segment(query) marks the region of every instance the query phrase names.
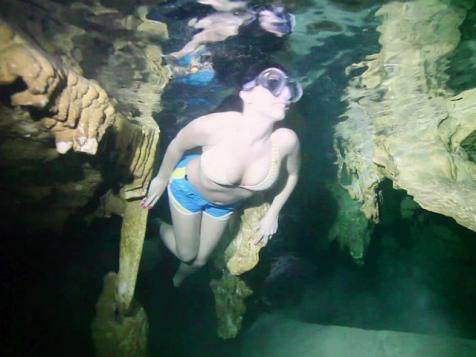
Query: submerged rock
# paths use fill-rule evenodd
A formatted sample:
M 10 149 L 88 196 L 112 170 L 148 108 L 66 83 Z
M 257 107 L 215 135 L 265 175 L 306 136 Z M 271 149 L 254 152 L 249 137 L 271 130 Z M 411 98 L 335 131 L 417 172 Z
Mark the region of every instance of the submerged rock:
M 42 123 L 54 136 L 58 153 L 64 154 L 72 148 L 76 151 L 95 154 L 99 143 L 107 128 L 113 124 L 115 119 L 115 110 L 107 94 L 96 82 L 83 78 L 74 71 L 45 53 L 26 38 L 14 32 L 12 27 L 1 20 L 0 25 L 0 84 L 5 86 L 20 82 L 24 83 L 25 87 L 11 94 L 10 101 L 11 106 L 32 107 L 38 110 L 38 116 Z
M 157 42 L 167 39 L 167 30 L 164 24 L 146 19 L 143 8 L 127 16 L 119 10 L 105 7 L 98 2 L 67 4 L 47 0 L 15 1 L 5 0 L 0 8 L 0 128 L 0 148 L 2 172 L 0 189 L 8 193 L 0 206 L 9 210 L 13 218 L 3 230 L 21 231 L 61 230 L 68 219 L 74 218 L 73 229 L 81 231 L 86 210 L 91 212 L 98 194 L 110 189 L 119 194 L 116 207 L 103 212 L 123 213 L 123 221 L 118 274 L 107 275 L 97 309 L 97 317 L 93 326 L 99 355 L 143 356 L 147 354 L 147 320 L 144 310 L 132 303 L 148 211 L 140 208 L 138 199 L 146 193 L 151 176 L 159 137 L 159 127 L 152 116 L 160 109 L 160 96 L 168 80 L 168 72 L 162 65 L 162 52 Z M 99 155 L 95 158 L 72 153 L 59 157 L 57 153 L 65 154 L 70 151 Z M 52 147 L 56 142 L 56 152 Z
M 352 258 L 358 263 L 362 263 L 368 246 L 370 242 L 370 238 L 373 231 L 373 224 L 368 220 L 360 209 L 360 204 L 352 199 L 342 187 L 334 184 L 329 184 L 328 187 L 338 204 L 337 215 L 332 227 L 329 233 L 328 238 L 332 241 L 337 240 L 343 249 L 347 249 Z
M 240 218 L 239 228 L 226 240 L 231 239 L 231 242 L 226 249 L 224 254 L 225 258 L 226 266 L 229 272 L 234 275 L 240 275 L 254 268 L 259 260 L 259 252 L 264 246 L 263 240 L 257 244 L 254 243 L 257 234 L 254 228 L 266 213 L 269 208 L 270 204 L 266 202 L 257 205 L 258 200 L 255 200 L 255 204 L 251 205 L 244 210 Z
M 69 7 L 53 1 L 32 1 L 28 2 L 4 1 L 0 10 L 0 110 L 0 151 L 3 175 L 0 184 L 8 192 L 1 206 L 24 212 L 20 219 L 26 221 L 30 230 L 51 229 L 61 231 L 66 220 L 92 200 L 104 181 L 122 188 L 121 197 L 129 199 L 145 195 L 152 172 L 159 131 L 152 115 L 160 106 L 160 95 L 168 80 L 167 72 L 161 64 L 161 50 L 155 43 L 157 35 L 134 32 L 136 28 L 126 19 L 134 17 L 138 25 L 142 21 L 138 14 L 126 16 L 117 10 L 103 7 L 98 4 L 79 4 Z M 137 80 L 120 84 L 121 74 L 114 65 L 119 59 L 127 58 L 127 73 Z M 58 153 L 64 154 L 70 150 L 93 154 L 100 153 L 98 160 L 70 155 L 59 158 Z M 105 22 L 104 15 L 115 20 Z M 56 145 L 56 150 L 51 146 L 52 138 Z
M 433 336 L 403 332 L 366 330 L 341 326 L 327 326 L 302 322 L 274 314 L 269 314 L 259 318 L 242 337 L 242 344 L 240 352 L 235 355 L 248 357 L 261 356 L 285 357 L 290 356 L 349 357 L 395 357 L 399 356 L 412 357 L 430 356 L 439 357 L 455 356 L 462 357 L 473 357 L 476 353 L 476 340 L 471 340 L 441 336 Z
M 425 209 L 452 217 L 460 224 L 476 232 L 476 164 L 472 159 L 474 133 L 476 129 L 476 89 L 467 90 L 456 95 L 445 88 L 448 77 L 445 73 L 447 63 L 445 59 L 456 47 L 460 40 L 459 28 L 471 3 L 467 1 L 451 2 L 436 0 L 420 0 L 408 2 L 393 2 L 385 5 L 375 14 L 383 19 L 379 28 L 381 51 L 349 69 L 349 73 L 355 68 L 365 68 L 364 72 L 350 80 L 344 99 L 348 105 L 344 120 L 335 127 L 334 144 L 338 159 L 338 179 L 351 197 L 361 203 L 361 210 L 370 221 L 379 222 L 379 205 L 380 183 L 387 178 L 393 182 L 394 188 L 406 190 L 418 205 Z
M 244 299 L 254 293 L 241 278 L 225 272 L 220 280 L 211 280 L 210 285 L 215 297 L 215 306 L 218 324 L 217 329 L 218 336 L 224 339 L 228 339 L 236 337 L 241 328 L 243 317 L 246 311 L 246 307 L 244 303 Z
M 272 309 L 282 307 L 286 305 L 296 305 L 302 297 L 305 291 L 305 286 L 313 277 L 316 271 L 316 267 L 308 261 L 300 257 L 289 252 L 270 259 L 269 272 L 262 283 L 260 300 L 267 309 Z
M 103 289 L 96 305 L 96 315 L 92 324 L 92 333 L 95 346 L 96 356 L 101 357 L 111 356 L 124 357 L 131 356 L 144 357 L 148 356 L 147 346 L 148 328 L 148 321 L 144 309 L 140 306 L 136 305 L 130 310 L 128 315 L 122 316 L 118 315 L 118 306 L 115 298 L 116 280 L 116 273 L 108 273 L 104 278 L 104 284 Z

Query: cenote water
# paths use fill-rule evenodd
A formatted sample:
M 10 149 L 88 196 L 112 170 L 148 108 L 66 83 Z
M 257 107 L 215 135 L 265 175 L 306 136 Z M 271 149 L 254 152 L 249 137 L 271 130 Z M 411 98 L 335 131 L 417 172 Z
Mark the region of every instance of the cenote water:
M 335 125 L 349 119 L 349 96 L 353 95 L 351 82 L 369 70 L 369 65 L 355 66 L 386 49 L 382 26 L 396 15 L 390 11 L 377 17 L 383 6 L 396 6 L 402 2 L 359 0 L 284 0 L 276 2 L 295 15 L 296 24 L 293 33 L 279 38 L 251 24 L 229 39 L 209 44 L 182 60 L 164 59 L 174 73 L 152 113 L 160 128 L 160 145 L 155 166 L 157 170 L 168 145 L 182 127 L 199 116 L 218 111 L 238 110 L 240 102 L 236 98 L 243 75 L 256 63 L 278 63 L 303 84 L 303 99 L 291 106 L 282 125 L 295 131 L 301 142 L 302 165 L 298 185 L 281 212 L 278 232 L 261 252 L 258 266 L 241 276 L 253 293 L 243 301 L 247 307 L 237 337 L 225 339 L 218 337 L 216 303 L 209 281 L 220 278 L 223 271 L 211 262 L 175 289 L 171 281 L 179 262 L 160 241 L 154 219 L 171 220 L 166 194 L 151 211 L 134 298 L 145 310 L 149 324 L 147 340 L 149 356 L 307 356 L 476 356 L 476 232 L 452 215 L 419 203 L 418 193 L 410 196 L 399 161 L 399 151 L 387 147 L 394 169 L 385 163 L 374 166 L 393 173 L 383 175 L 377 186 L 378 222 L 366 219 L 358 202 L 349 197 L 351 178 L 363 179 L 369 172 L 337 171 L 341 154 Z M 20 211 L 6 213 L 2 229 L 1 267 L 4 302 L 2 306 L 3 356 L 95 356 L 91 327 L 105 273 L 119 270 L 121 216 L 90 216 L 99 204 L 98 195 L 85 201 L 66 222 L 62 233 L 48 229 L 33 231 L 23 225 Z M 454 47 L 436 63 L 423 61 L 425 68 L 442 64 L 441 78 L 427 78 L 428 87 L 453 95 L 476 87 L 476 9 L 470 1 L 418 0 L 428 12 L 440 4 L 458 9 L 464 19 L 456 27 L 461 36 Z M 180 50 L 196 32 L 186 24 L 194 17 L 202 18 L 215 12 L 211 7 L 192 0 L 138 1 L 83 1 L 83 10 L 100 5 L 132 15 L 139 5 L 147 5 L 147 18 L 167 25 L 169 39 L 157 41 L 165 54 Z M 2 192 L 29 180 L 71 182 L 80 177 L 74 165 L 97 160 L 71 152 L 43 165 L 32 164 L 19 172 L 1 170 Z M 111 62 L 93 60 L 109 53 L 100 36 L 83 46 L 91 51 L 79 60 L 85 78 L 101 80 Z M 473 169 L 462 180 L 476 181 L 474 124 L 461 144 Z M 105 88 L 107 92 L 113 82 L 129 88 L 127 80 L 142 81 L 129 75 L 127 62 Z M 272 1 L 247 1 L 250 10 L 272 5 Z M 101 186 L 115 187 L 115 172 L 110 172 Z M 97 31 L 103 25 L 82 20 L 82 28 Z M 213 71 L 191 68 L 197 57 Z M 421 14 L 408 9 L 408 26 L 415 22 Z M 45 198 L 34 204 L 46 211 L 53 203 Z M 467 201 L 467 213 L 474 214 L 476 202 Z M 355 94 L 353 103 L 360 103 L 363 111 L 371 112 Z M 37 1 L 20 1 L 27 6 L 39 6 Z M 378 78 L 391 78 L 395 73 L 386 72 Z M 117 108 L 129 108 L 121 98 Z M 48 6 L 65 6 L 51 0 Z M 402 27 L 405 34 L 419 35 Z M 374 83 L 369 73 L 368 89 Z M 403 40 L 395 32 L 395 43 Z M 373 123 L 368 132 L 378 131 Z M 72 9 L 79 5 L 66 1 Z

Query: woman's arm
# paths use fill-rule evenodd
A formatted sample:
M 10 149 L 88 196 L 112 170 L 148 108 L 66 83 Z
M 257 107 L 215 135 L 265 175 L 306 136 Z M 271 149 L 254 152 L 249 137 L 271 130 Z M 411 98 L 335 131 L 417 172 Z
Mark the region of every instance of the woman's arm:
M 184 153 L 186 151 L 196 147 L 207 145 L 211 128 L 210 118 L 213 114 L 201 117 L 192 121 L 182 129 L 179 132 L 167 147 L 165 154 L 157 175 L 151 181 L 147 195 L 141 202 L 141 206 L 148 209 L 154 206 L 165 190 L 172 172 Z
M 274 198 L 268 211 L 258 225 L 257 230 L 259 229 L 257 239 L 255 240 L 255 244 L 263 240 L 265 246 L 268 241 L 277 230 L 279 214 L 281 210 L 293 191 L 297 183 L 299 177 L 300 161 L 300 145 L 298 137 L 292 130 L 286 129 L 280 129 L 282 137 L 283 137 L 287 154 L 285 158 L 287 175 L 286 181 L 282 189 Z

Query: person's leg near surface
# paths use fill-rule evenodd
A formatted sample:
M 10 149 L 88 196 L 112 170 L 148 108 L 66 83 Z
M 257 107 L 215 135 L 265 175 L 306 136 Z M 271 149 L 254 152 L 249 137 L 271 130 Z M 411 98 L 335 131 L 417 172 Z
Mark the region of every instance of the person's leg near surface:
M 181 263 L 178 270 L 173 279 L 174 286 L 179 287 L 184 279 L 202 267 L 206 264 L 210 256 L 218 244 L 225 230 L 231 215 L 231 213 L 223 217 L 215 217 L 204 212 L 202 215 L 200 231 L 200 235 L 198 253 L 192 264 Z
M 157 219 L 159 236 L 164 244 L 169 250 L 173 254 L 181 261 L 181 257 L 177 252 L 175 235 L 173 225 L 166 222 L 158 218 Z M 200 212 L 189 212 L 178 203 L 175 198 L 171 197 L 171 193 L 168 191 L 170 209 L 172 215 L 172 205 L 174 205 L 174 208 L 185 216 L 190 216 L 200 214 Z M 196 220 L 191 217 L 190 220 Z
M 193 264 L 199 267 L 204 266 L 207 262 L 220 241 L 227 227 L 228 223 L 232 216 L 232 213 L 222 217 L 215 217 L 210 215 L 205 212 L 202 217 L 201 227 L 200 234 L 200 241 L 199 250 L 196 258 Z
M 172 219 L 172 226 L 163 224 L 161 227 L 161 232 L 163 236 L 164 243 L 172 246 L 175 250 L 175 254 L 179 260 L 186 263 L 190 263 L 194 261 L 198 254 L 200 234 L 200 227 L 202 212 L 185 212 L 182 207 L 179 207 L 175 201 L 171 200 L 169 205 Z
M 165 222 L 160 219 L 156 219 L 156 224 L 158 227 L 157 231 L 160 238 L 169 251 L 177 257 L 175 238 L 172 225 Z
M 177 253 L 175 241 L 175 236 L 174 234 L 172 225 L 164 222 L 161 222 L 160 228 L 159 230 L 161 239 L 164 244 L 169 250 L 171 252 L 178 258 Z

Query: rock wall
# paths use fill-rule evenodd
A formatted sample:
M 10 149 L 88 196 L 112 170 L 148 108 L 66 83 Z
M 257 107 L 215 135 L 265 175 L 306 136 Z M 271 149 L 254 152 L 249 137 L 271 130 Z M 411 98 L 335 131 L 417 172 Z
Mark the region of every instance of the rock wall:
M 131 1 L 127 14 L 119 3 L 114 2 L 115 8 L 104 7 L 98 2 L 66 2 L 27 0 L 5 0 L 0 8 L 0 129 L 0 165 L 2 172 L 0 179 L 0 192 L 5 192 L 0 208 L 10 213 L 8 224 L 2 226 L 3 232 L 28 230 L 35 235 L 40 231 L 61 230 L 70 218 L 80 221 L 96 205 L 95 200 L 109 189 L 119 194 L 116 213 L 123 214 L 121 236 L 119 272 L 107 274 L 97 308 L 97 317 L 93 325 L 97 355 L 147 355 L 147 320 L 144 310 L 132 302 L 145 232 L 148 211 L 141 209 L 138 200 L 146 193 L 152 173 L 159 137 L 159 128 L 153 117 L 160 109 L 160 96 L 168 81 L 168 72 L 162 65 L 160 43 L 168 37 L 165 24 L 146 19 L 147 9 Z
M 373 225 L 367 219 L 364 214 L 360 209 L 360 204 L 352 199 L 343 188 L 333 183 L 327 185 L 328 188 L 338 205 L 337 210 L 337 215 L 327 238 L 331 241 L 338 241 L 342 249 L 347 249 L 349 253 L 357 264 L 363 264 L 366 250 L 370 242 L 371 234 L 373 230 Z
M 394 2 L 384 5 L 376 14 L 383 21 L 379 27 L 381 51 L 347 69 L 350 75 L 355 68 L 365 68 L 364 72 L 351 79 L 343 99 L 348 106 L 343 119 L 335 128 L 334 146 L 338 157 L 338 180 L 352 198 L 360 202 L 362 211 L 368 219 L 378 223 L 379 217 L 379 185 L 385 179 L 390 179 L 396 189 L 405 189 L 422 208 L 452 217 L 461 225 L 476 231 L 476 163 L 473 156 L 476 125 L 476 90 L 471 89 L 460 93 L 453 93 L 447 88 L 446 59 L 460 42 L 459 28 L 472 2 L 466 1 L 419 0 L 408 2 Z
M 113 124 L 115 117 L 115 110 L 105 91 L 94 81 L 88 80 L 80 76 L 74 71 L 48 55 L 26 38 L 21 35 L 5 22 L 0 22 L 0 85 L 11 86 L 16 82 L 20 86 L 25 87 L 10 96 L 10 105 L 14 107 L 33 107 L 41 123 L 53 134 L 58 152 L 63 154 L 72 148 L 76 151 L 92 154 L 96 153 L 98 145 L 107 128 Z
M 121 188 L 121 196 L 125 199 L 139 198 L 145 194 L 151 177 L 159 135 L 158 127 L 153 117 L 160 107 L 160 96 L 168 80 L 168 72 L 161 64 L 161 51 L 156 42 L 167 38 L 167 29 L 163 24 L 145 19 L 145 7 L 139 7 L 131 14 L 125 14 L 115 8 L 106 8 L 97 3 L 73 3 L 67 5 L 58 1 L 4 1 L 0 10 L 0 125 L 3 129 L 0 135 L 0 164 L 4 172 L 0 185 L 6 193 L 6 198 L 1 205 L 7 210 L 13 207 L 25 213 L 22 218 L 34 232 L 43 229 L 61 230 L 66 220 L 92 200 L 99 188 L 109 185 Z M 81 156 L 62 158 L 57 153 L 65 153 L 71 149 L 89 154 L 99 153 L 97 160 Z M 45 204 L 49 204 L 49 212 L 44 211 Z M 46 176 L 38 174 L 43 170 Z M 104 136 L 105 142 L 99 146 Z M 10 180 L 17 178 L 16 184 Z

